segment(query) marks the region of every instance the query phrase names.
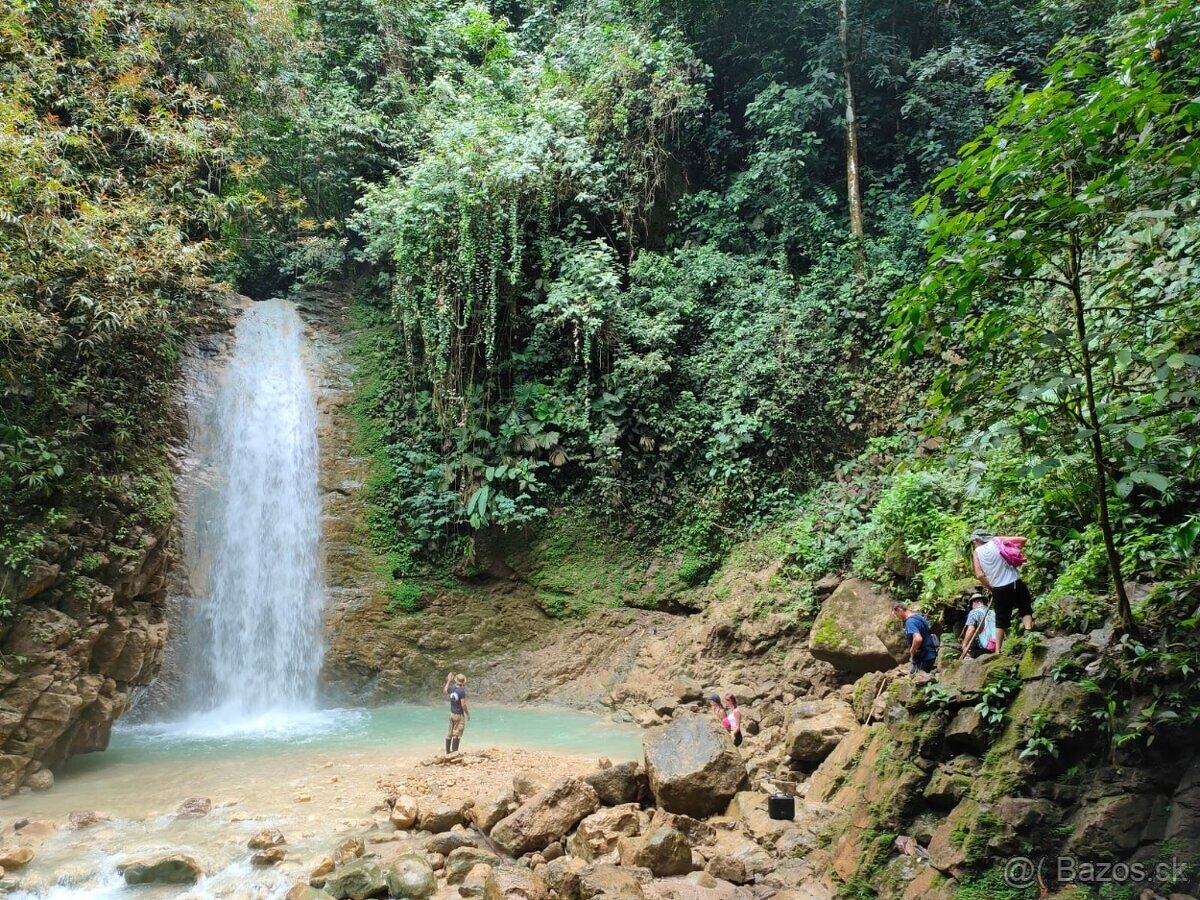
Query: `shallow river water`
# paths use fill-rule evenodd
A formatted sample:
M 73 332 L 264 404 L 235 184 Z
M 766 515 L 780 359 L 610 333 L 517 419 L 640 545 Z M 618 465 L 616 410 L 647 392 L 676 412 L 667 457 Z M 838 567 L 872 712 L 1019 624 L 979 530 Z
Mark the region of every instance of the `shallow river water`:
M 214 726 L 212 718 L 164 724 L 118 727 L 108 752 L 75 758 L 60 771 L 55 787 L 47 793 L 18 795 L 0 802 L 3 846 L 34 845 L 38 854 L 29 866 L 6 877 L 20 884 L 11 897 L 248 897 L 279 896 L 344 836 L 358 834 L 387 819 L 377 807 L 383 795 L 379 783 L 422 770 L 419 762 L 440 753 L 447 718 L 441 707 L 398 706 L 375 709 L 329 710 L 277 719 L 269 716 L 232 726 Z M 491 708 L 482 704 L 475 709 L 463 743 L 465 752 L 490 747 L 547 751 L 594 760 L 604 755 L 616 761 L 639 758 L 642 746 L 636 729 L 593 716 L 564 710 Z M 115 866 L 127 856 L 179 850 L 194 856 L 208 873 L 196 888 L 126 888 Z M 288 859 L 278 868 L 265 870 L 250 867 L 246 840 L 265 827 L 279 827 L 287 838 Z M 211 798 L 213 811 L 202 818 L 180 819 L 173 815 L 183 800 L 194 797 Z M 78 831 L 62 827 L 72 811 L 97 810 L 113 819 Z M 461 782 L 468 791 L 472 772 L 464 767 Z M 22 818 L 32 823 L 14 833 L 13 824 Z

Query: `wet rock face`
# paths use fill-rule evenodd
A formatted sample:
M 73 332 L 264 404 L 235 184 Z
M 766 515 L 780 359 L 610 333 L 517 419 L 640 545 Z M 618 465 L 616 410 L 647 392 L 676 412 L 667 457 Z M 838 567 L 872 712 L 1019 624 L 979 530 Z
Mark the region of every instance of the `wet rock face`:
M 127 708 L 131 689 L 148 684 L 160 667 L 166 638 L 165 606 L 168 567 L 175 558 L 168 527 L 117 529 L 100 521 L 81 520 L 60 525 L 65 533 L 46 542 L 41 551 L 43 558 L 30 563 L 28 574 L 0 567 L 0 583 L 15 602 L 17 615 L 0 627 L 0 653 L 7 664 L 0 667 L 0 797 L 10 795 L 27 783 L 36 789 L 46 785 L 45 768 L 54 768 L 75 754 L 106 749 L 114 720 Z
M 728 736 L 717 723 L 706 717 L 679 719 L 649 733 L 644 740 L 645 761 L 651 789 L 661 808 L 669 812 L 696 817 L 704 817 L 722 812 L 748 779 L 745 765 Z

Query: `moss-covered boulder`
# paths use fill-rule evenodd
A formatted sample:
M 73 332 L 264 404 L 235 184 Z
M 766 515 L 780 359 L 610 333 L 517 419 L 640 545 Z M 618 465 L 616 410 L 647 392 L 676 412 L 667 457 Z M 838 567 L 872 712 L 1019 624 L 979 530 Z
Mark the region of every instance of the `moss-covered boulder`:
M 849 579 L 841 584 L 825 602 L 813 625 L 809 638 L 809 650 L 815 658 L 828 662 L 840 670 L 857 674 L 893 668 L 905 659 L 903 630 L 891 609 L 891 596 L 862 579 Z

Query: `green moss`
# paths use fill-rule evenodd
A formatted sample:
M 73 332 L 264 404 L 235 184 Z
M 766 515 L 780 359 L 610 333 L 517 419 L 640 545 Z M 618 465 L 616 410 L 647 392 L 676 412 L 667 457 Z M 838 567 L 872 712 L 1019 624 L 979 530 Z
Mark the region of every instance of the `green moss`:
M 659 572 L 648 582 L 635 576 L 648 567 L 631 542 L 611 535 L 580 513 L 555 517 L 542 528 L 540 537 L 533 547 L 533 565 L 530 580 L 537 590 L 538 602 L 549 615 L 562 618 L 582 616 L 592 609 L 628 605 L 647 608 L 658 608 L 667 602 L 678 582 L 667 573 Z
M 968 863 L 975 864 L 984 860 L 988 857 L 988 844 L 999 832 L 1003 824 L 997 817 L 983 810 L 976 818 L 963 846 Z
M 424 605 L 423 600 L 425 593 L 425 588 L 419 581 L 411 579 L 396 579 L 388 590 L 388 611 L 394 614 L 401 613 L 412 613 L 421 610 Z
M 858 841 L 861 852 L 854 876 L 843 884 L 838 896 L 855 900 L 879 897 L 879 887 L 886 882 L 895 880 L 893 875 L 883 871 L 891 857 L 897 833 L 872 829 L 863 832 Z
M 160 460 L 151 471 L 136 478 L 130 493 L 130 498 L 143 518 L 152 525 L 163 526 L 170 522 L 175 514 L 175 503 L 171 473 L 165 463 Z
M 818 646 L 830 649 L 835 649 L 848 647 L 855 648 L 860 648 L 862 644 L 861 638 L 853 632 L 846 632 L 840 629 L 832 617 L 827 617 L 818 621 L 812 633 L 812 639 Z
M 973 873 L 961 880 L 955 894 L 956 900 L 1022 900 L 1037 897 L 1036 888 L 1017 889 L 1010 887 L 1005 880 L 1003 869 L 996 868 L 977 873 Z

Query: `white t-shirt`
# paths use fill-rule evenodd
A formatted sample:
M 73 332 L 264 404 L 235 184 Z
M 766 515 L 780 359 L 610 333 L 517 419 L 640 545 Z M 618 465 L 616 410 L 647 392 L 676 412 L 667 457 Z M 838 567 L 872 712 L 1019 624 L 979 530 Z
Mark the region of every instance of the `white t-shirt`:
M 994 588 L 1006 586 L 1014 583 L 1020 578 L 1017 569 L 1004 560 L 999 551 L 998 547 L 994 541 L 990 541 L 974 549 L 974 553 L 989 584 Z

